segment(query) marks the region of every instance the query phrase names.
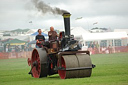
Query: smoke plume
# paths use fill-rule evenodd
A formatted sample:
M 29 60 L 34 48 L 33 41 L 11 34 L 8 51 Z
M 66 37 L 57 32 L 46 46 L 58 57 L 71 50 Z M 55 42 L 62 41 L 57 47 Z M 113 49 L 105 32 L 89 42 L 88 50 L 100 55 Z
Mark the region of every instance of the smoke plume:
M 34 5 L 38 10 L 39 12 L 40 10 L 43 14 L 48 13 L 50 13 L 58 15 L 62 15 L 64 13 L 70 13 L 68 11 L 64 10 L 61 9 L 56 7 L 54 8 L 53 8 L 50 6 L 44 3 L 43 1 L 39 0 L 31 0 Z

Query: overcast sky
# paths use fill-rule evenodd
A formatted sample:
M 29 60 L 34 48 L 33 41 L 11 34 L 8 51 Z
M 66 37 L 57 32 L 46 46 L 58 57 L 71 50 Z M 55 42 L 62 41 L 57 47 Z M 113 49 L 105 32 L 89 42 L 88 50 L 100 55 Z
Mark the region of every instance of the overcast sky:
M 94 27 L 98 27 L 103 28 L 103 27 L 107 28 L 116 29 L 128 29 L 128 0 L 43 0 L 44 2 L 54 8 L 55 7 L 69 11 L 72 15 L 71 16 L 71 27 L 82 27 L 88 30 Z M 0 0 L 0 30 L 11 30 L 20 28 L 23 29 L 29 28 L 32 29 L 45 28 L 49 29 L 50 26 L 54 26 L 56 30 L 57 29 L 61 29 L 64 28 L 63 17 L 59 15 L 54 15 L 51 13 L 42 14 L 42 13 L 37 10 L 31 2 L 31 0 Z M 77 20 L 75 19 L 80 17 L 84 17 L 81 19 L 77 19 Z M 96 22 L 98 22 L 98 23 L 94 25 L 92 24 Z M 31 21 L 32 21 L 32 23 L 28 23 Z

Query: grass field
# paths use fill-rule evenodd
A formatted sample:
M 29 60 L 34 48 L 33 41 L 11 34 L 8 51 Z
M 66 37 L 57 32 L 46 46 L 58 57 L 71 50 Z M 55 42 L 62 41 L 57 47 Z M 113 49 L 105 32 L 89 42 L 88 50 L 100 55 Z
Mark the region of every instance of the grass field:
M 128 53 L 118 53 L 116 54 L 103 54 L 91 55 L 92 62 L 96 65 L 96 68 L 93 69 L 92 76 L 88 78 L 84 78 L 66 79 L 64 80 L 60 79 L 58 73 L 57 75 L 49 76 L 46 78 L 39 78 L 41 79 L 32 78 L 28 73 L 30 69 L 27 64 L 27 59 L 8 59 L 0 60 L 0 85 L 128 85 Z

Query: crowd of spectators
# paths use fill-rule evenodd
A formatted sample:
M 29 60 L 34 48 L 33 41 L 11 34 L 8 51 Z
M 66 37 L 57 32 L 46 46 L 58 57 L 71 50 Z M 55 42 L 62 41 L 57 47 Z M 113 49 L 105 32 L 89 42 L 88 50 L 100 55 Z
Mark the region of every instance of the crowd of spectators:
M 95 42 L 91 42 L 88 46 L 88 50 L 93 54 L 109 54 L 114 52 L 114 47 L 110 45 L 108 47 L 106 46 L 100 46 L 97 41 L 95 44 Z
M 31 45 L 25 46 L 27 45 L 23 45 L 21 46 L 5 46 L 1 52 L 21 52 L 28 51 L 32 51 L 33 47 L 32 49 Z

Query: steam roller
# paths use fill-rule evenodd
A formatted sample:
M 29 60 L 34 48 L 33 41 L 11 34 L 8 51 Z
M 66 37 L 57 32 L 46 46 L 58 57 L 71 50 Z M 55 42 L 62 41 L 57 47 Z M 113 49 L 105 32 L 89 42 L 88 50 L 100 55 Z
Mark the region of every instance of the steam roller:
M 35 48 L 33 49 L 31 58 L 28 58 L 28 65 L 31 66 L 31 69 L 29 73 L 30 74 L 35 78 L 47 77 L 49 75 L 59 74 L 59 75 L 61 79 L 72 78 L 77 78 L 90 77 L 92 72 L 92 68 L 93 68 L 96 66 L 92 64 L 90 56 L 90 52 L 88 51 L 82 51 L 81 48 L 81 44 L 80 46 L 79 41 L 75 40 L 73 35 L 70 35 L 70 13 L 64 13 L 63 16 L 64 18 L 65 32 L 60 32 L 58 40 L 51 41 L 47 41 L 41 42 L 42 47 L 40 48 Z

